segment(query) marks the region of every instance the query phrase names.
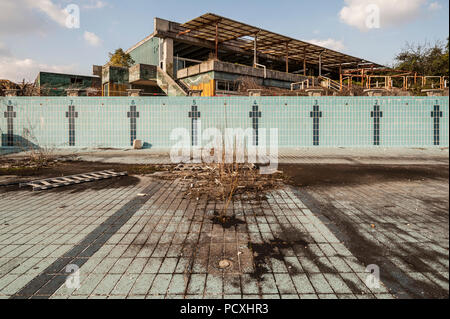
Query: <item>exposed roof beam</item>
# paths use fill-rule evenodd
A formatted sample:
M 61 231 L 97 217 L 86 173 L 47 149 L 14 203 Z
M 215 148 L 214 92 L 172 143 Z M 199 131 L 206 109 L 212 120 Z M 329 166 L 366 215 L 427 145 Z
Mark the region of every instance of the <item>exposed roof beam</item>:
M 313 57 L 309 56 L 308 59 L 313 59 L 318 58 L 318 54 L 325 48 L 299 40 L 298 40 L 265 30 L 257 28 L 253 26 L 220 16 L 212 13 L 208 13 L 202 16 L 181 25 L 180 26 L 188 29 L 197 25 L 201 21 L 222 18 L 221 27 L 222 33 L 228 35 L 227 39 L 238 39 L 245 34 L 256 32 L 260 30 L 258 42 L 258 47 L 259 51 L 272 50 L 273 54 L 280 56 L 285 56 L 285 50 L 277 46 L 290 40 L 293 44 L 291 49 L 295 50 L 299 50 L 306 47 L 309 50 L 319 51 L 316 56 Z M 347 61 L 363 61 L 365 60 L 342 53 L 333 50 L 327 49 L 327 53 L 323 55 L 323 61 L 328 63 L 334 61 L 335 63 Z M 212 37 L 212 31 L 206 27 L 205 29 L 200 31 L 204 34 L 198 36 L 208 39 Z M 251 50 L 251 43 L 233 43 L 232 44 L 241 46 L 241 49 Z M 316 53 L 308 53 L 308 55 L 316 55 Z M 296 52 L 293 52 L 294 57 Z M 373 63 L 375 65 L 379 64 Z
M 215 24 L 220 22 L 222 19 L 220 18 L 218 18 L 214 20 L 209 20 L 209 21 L 198 26 L 193 28 L 190 28 L 184 31 L 179 32 L 179 35 L 181 35 L 189 33 L 193 31 L 196 31 L 203 28 L 211 25 L 215 25 Z
M 166 38 L 171 38 L 179 42 L 195 45 L 214 50 L 215 46 L 214 42 L 194 37 L 187 35 L 180 35 L 176 32 L 166 31 L 162 31 L 158 30 L 153 34 L 157 37 Z M 248 55 L 253 55 L 253 51 L 248 51 L 237 47 L 228 45 L 225 43 L 219 43 L 219 50 L 225 51 L 229 51 L 237 53 Z M 264 58 L 268 59 L 284 61 L 284 59 L 282 58 L 270 55 L 259 53 L 258 56 Z
M 179 51 L 179 54 L 185 56 L 192 54 L 194 54 L 201 50 L 204 50 L 204 48 L 196 46 L 188 45 L 188 46 L 185 50 Z

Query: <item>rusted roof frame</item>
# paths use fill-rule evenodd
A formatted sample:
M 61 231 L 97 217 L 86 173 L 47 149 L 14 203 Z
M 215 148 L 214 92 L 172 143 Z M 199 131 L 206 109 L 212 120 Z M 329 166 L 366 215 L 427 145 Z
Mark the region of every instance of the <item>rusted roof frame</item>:
M 286 49 L 278 46 L 290 41 L 289 56 L 290 60 L 304 61 L 303 52 L 299 51 L 308 48 L 306 59 L 310 61 L 318 59 L 320 51 L 327 50 L 322 56 L 322 63 L 343 63 L 347 62 L 356 63 L 368 63 L 372 64 L 376 67 L 382 67 L 379 64 L 345 54 L 326 48 L 322 47 L 275 33 L 255 27 L 213 14 L 209 13 L 181 25 L 183 27 L 187 29 L 201 26 L 201 23 L 216 21 L 220 19 L 219 39 L 220 43 L 227 42 L 232 45 L 248 51 L 253 50 L 252 41 L 245 41 L 238 38 L 249 36 L 258 32 L 258 50 L 262 52 L 269 50 L 274 53 L 269 54 L 279 57 L 286 55 Z M 211 39 L 215 39 L 215 25 L 208 24 L 203 28 L 200 27 L 192 36 L 207 40 Z M 224 38 L 223 34 L 228 36 Z
M 222 35 L 224 34 L 234 37 L 232 38 L 222 38 L 221 40 L 221 34 L 219 34 L 219 40 L 220 42 L 224 42 L 232 40 L 237 39 L 240 37 L 251 35 L 255 34 L 256 32 L 252 31 L 248 31 L 248 32 L 243 34 L 241 33 L 237 34 L 231 29 L 224 25 L 220 25 L 220 27 Z M 215 40 L 215 25 L 213 30 L 212 28 L 210 29 L 207 25 L 202 31 L 196 30 L 194 31 L 198 31 L 192 34 L 192 36 L 196 37 L 200 37 L 206 39 L 210 39 L 214 38 Z
M 195 31 L 204 27 L 211 26 L 209 25 L 214 25 L 222 20 L 222 18 L 217 16 L 216 18 L 212 19 L 203 18 L 203 20 L 208 20 L 205 22 L 201 22 L 200 24 L 199 20 L 195 21 L 192 21 L 195 26 L 192 28 L 188 28 L 188 30 L 193 31 Z

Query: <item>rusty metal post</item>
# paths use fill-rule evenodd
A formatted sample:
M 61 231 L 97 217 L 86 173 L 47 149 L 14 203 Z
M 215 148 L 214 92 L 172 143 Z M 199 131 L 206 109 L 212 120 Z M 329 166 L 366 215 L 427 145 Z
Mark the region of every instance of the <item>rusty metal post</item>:
M 286 42 L 286 73 L 289 73 L 289 42 Z
M 218 52 L 219 36 L 219 24 L 217 21 L 216 25 L 216 29 L 215 44 L 215 59 L 218 60 Z
M 308 75 L 307 74 L 306 69 L 306 48 L 305 47 L 303 51 L 304 51 L 303 67 L 304 69 L 304 76 Z
M 364 87 L 365 82 L 364 79 L 364 69 L 362 69 L 361 74 L 361 85 L 363 89 Z
M 322 54 L 327 51 L 326 50 L 322 51 L 319 55 L 319 77 L 323 76 L 322 75 Z

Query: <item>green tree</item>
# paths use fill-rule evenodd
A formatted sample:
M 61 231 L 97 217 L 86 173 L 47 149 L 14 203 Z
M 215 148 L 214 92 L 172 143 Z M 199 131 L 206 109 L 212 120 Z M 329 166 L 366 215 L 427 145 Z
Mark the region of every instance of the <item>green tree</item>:
M 125 53 L 122 48 L 118 48 L 114 53 L 109 53 L 109 59 L 110 59 L 109 63 L 114 66 L 125 67 L 129 68 L 130 67 L 135 64 L 135 62 L 132 58 L 129 53 Z
M 445 45 L 439 41 L 432 45 L 428 43 L 420 44 L 407 44 L 406 48 L 401 51 L 395 58 L 396 61 L 395 66 L 396 69 L 407 71 L 416 72 L 420 75 L 435 76 L 449 76 L 449 38 L 447 38 L 447 44 Z

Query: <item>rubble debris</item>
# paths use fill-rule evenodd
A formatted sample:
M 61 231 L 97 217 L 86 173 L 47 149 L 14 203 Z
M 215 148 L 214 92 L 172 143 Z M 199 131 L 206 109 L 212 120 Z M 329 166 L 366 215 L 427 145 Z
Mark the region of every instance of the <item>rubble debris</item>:
M 253 200 L 263 198 L 265 192 L 281 187 L 284 179 L 282 172 L 278 171 L 274 174 L 270 175 L 261 175 L 258 168 L 255 164 L 212 164 L 180 164 L 172 169 L 172 174 L 169 174 L 169 178 L 179 178 L 188 185 L 185 196 L 194 199 L 207 195 L 211 200 L 216 200 L 227 201 L 238 195 L 246 199 Z
M 142 140 L 134 140 L 133 143 L 133 149 L 142 149 L 143 147 L 143 145 Z
M 225 259 L 220 261 L 219 262 L 219 268 L 222 269 L 227 269 L 231 267 L 232 266 L 232 262 L 229 260 Z
M 223 229 L 228 229 L 232 227 L 234 227 L 241 224 L 245 224 L 245 222 L 241 220 L 236 218 L 233 214 L 233 216 L 220 215 L 218 212 L 214 212 L 214 215 L 211 220 L 212 220 L 213 224 L 221 225 Z

